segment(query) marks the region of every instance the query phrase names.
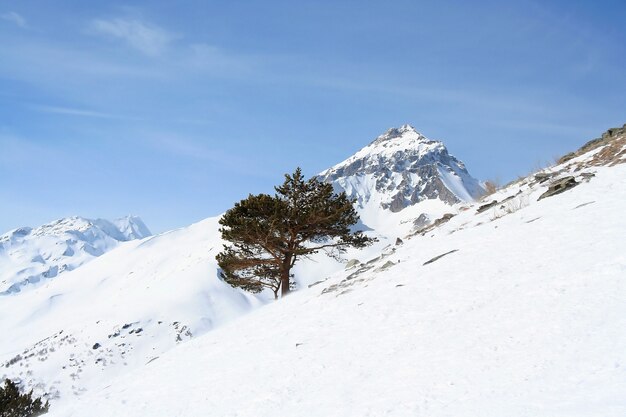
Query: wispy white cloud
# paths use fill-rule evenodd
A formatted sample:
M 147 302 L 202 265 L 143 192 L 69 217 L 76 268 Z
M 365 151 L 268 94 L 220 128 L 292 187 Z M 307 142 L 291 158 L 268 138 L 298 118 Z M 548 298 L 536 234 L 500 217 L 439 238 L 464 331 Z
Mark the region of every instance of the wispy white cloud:
M 149 56 L 157 56 L 163 53 L 168 46 L 176 37 L 172 34 L 164 29 L 152 24 L 133 19 L 116 18 L 114 19 L 97 19 L 92 21 L 89 28 L 95 33 L 120 40 L 126 43 L 133 48 Z
M 16 12 L 12 11 L 11 11 L 4 13 L 0 14 L 0 19 L 11 22 L 18 26 L 22 28 L 26 28 L 27 27 L 27 23 L 25 18 Z
M 135 118 L 95 111 L 85 109 L 71 108 L 67 107 L 49 106 L 45 106 L 37 105 L 32 107 L 33 109 L 40 112 L 58 114 L 71 116 L 88 117 L 111 119 L 131 119 L 135 120 Z

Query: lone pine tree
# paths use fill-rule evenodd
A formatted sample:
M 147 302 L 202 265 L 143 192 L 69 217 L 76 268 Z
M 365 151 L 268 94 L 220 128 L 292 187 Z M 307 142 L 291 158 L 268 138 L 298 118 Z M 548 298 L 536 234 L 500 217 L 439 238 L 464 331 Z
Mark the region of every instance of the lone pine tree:
M 349 199 L 344 192 L 335 193 L 331 184 L 320 182 L 316 177 L 305 180 L 299 167 L 292 175 L 286 174 L 284 184 L 275 188 L 276 194 L 272 196 L 267 194 L 251 195 L 226 212 L 220 220 L 222 238 L 230 243 L 216 256 L 224 280 L 231 285 L 254 293 L 270 287 L 277 299 L 279 290 L 284 297 L 290 290 L 292 274 L 291 270 L 298 259 L 327 249 L 329 255 L 341 254 L 349 247 L 362 248 L 376 241 L 359 231 L 354 232 L 349 229 L 358 222 L 359 218 L 353 206 L 354 200 Z

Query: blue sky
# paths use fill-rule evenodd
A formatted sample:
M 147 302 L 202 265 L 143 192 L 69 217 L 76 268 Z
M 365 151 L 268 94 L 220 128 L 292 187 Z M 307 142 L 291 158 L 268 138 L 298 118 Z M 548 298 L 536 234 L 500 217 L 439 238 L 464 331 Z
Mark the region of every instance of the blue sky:
M 481 179 L 497 178 L 504 182 L 573 149 L 626 119 L 626 5 L 623 1 L 475 1 L 254 1 L 48 2 L 21 0 L 0 3 L 0 231 L 71 215 L 112 218 L 132 213 L 141 216 L 153 231 L 163 231 L 221 213 L 249 193 L 267 192 L 298 165 L 310 176 L 350 156 L 389 127 L 410 123 L 429 138 L 444 140 L 451 153 L 464 161 L 472 174 Z

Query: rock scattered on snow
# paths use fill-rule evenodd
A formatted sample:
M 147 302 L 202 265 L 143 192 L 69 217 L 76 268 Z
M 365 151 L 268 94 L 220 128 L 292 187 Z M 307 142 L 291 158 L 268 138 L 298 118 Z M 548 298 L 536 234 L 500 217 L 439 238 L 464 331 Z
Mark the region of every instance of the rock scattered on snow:
M 458 249 L 455 249 L 437 256 L 427 261 L 423 264 L 424 266 L 432 263 L 436 261 L 445 256 L 458 251 Z
M 550 185 L 547 191 L 542 194 L 538 199 L 538 201 L 544 198 L 550 197 L 561 193 L 575 187 L 579 184 L 573 176 L 567 176 L 556 181 L 551 184 Z
M 476 213 L 481 213 L 493 207 L 498 204 L 498 201 L 496 200 L 492 200 L 492 201 L 483 205 L 479 206 L 477 210 L 476 209 Z

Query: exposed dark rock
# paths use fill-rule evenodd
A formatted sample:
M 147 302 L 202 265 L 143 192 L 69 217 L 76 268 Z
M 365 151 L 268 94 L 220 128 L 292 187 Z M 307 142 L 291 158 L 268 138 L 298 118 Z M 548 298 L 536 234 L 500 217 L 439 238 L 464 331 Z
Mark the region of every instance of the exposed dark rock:
M 440 218 L 436 220 L 430 225 L 414 232 L 412 235 L 420 234 L 424 235 L 426 233 L 447 222 L 456 215 L 451 213 L 446 213 Z
M 538 199 L 538 201 L 544 198 L 550 197 L 561 193 L 572 188 L 573 188 L 579 184 L 573 176 L 569 176 L 560 179 L 554 182 L 549 186 L 548 190 L 541 195 Z
M 534 179 L 539 183 L 542 183 L 548 180 L 553 177 L 554 177 L 555 173 L 538 173 L 534 175 Z
M 595 203 L 595 201 L 591 201 L 589 202 L 583 203 L 573 208 L 576 209 Z
M 446 213 L 440 218 L 435 221 L 433 225 L 435 226 L 435 227 L 447 222 L 448 221 L 456 215 L 457 214 L 450 213 Z
M 557 162 L 557 164 L 562 164 L 569 161 L 577 156 L 576 153 L 572 152 L 569 152 L 560 158 Z
M 424 266 L 432 263 L 447 255 L 458 251 L 458 249 L 456 249 L 437 256 L 427 261 L 423 264 Z
M 513 195 L 509 196 L 502 200 L 500 203 L 504 203 L 511 200 L 515 198 L 516 195 Z
M 101 347 L 100 343 L 95 343 L 92 348 L 93 349 L 95 350 L 100 348 Z
M 388 208 L 390 211 L 395 213 L 400 211 L 407 206 L 407 203 L 402 193 L 398 191 L 392 198 L 391 203 L 382 205 L 385 206 L 382 208 Z
M 376 270 L 381 271 L 388 269 L 396 264 L 394 262 L 389 260 L 379 268 Z
M 395 244 L 396 246 L 401 245 L 403 244 L 403 240 L 402 239 L 398 237 L 396 240 Z
M 421 229 L 430 224 L 430 218 L 427 214 L 423 213 L 415 220 L 414 220 L 413 224 L 416 230 L 417 230 Z
M 603 133 L 601 137 L 592 140 L 588 142 L 575 152 L 568 153 L 559 159 L 557 163 L 560 164 L 567 162 L 572 159 L 600 147 L 611 143 L 618 142 L 624 143 L 626 140 L 626 124 L 621 127 L 608 129 L 607 131 Z M 617 146 L 607 151 L 606 155 L 602 155 L 596 161 L 600 163 L 596 163 L 593 165 L 601 165 L 609 161 L 612 162 L 619 159 L 621 147 Z
M 476 212 L 479 213 L 481 213 L 493 207 L 498 204 L 498 200 L 494 200 L 489 203 L 482 205 L 478 208 Z
M 591 180 L 591 178 L 595 177 L 595 174 L 591 172 L 584 172 L 579 175 L 581 176 L 583 180 L 587 181 L 587 182 Z
M 311 288 L 324 282 L 325 282 L 325 278 L 324 280 L 320 280 L 308 285 L 308 288 Z

